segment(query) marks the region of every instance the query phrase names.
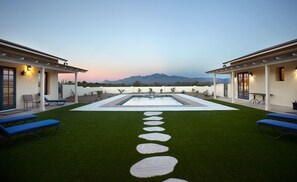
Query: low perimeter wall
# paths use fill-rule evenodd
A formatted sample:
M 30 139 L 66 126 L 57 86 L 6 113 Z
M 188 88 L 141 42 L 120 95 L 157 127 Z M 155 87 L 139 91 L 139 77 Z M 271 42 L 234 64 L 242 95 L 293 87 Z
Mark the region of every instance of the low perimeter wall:
M 175 88 L 175 93 L 181 93 L 182 91 L 187 92 L 193 92 L 199 91 L 199 93 L 204 93 L 202 92 L 208 91 L 209 96 L 210 94 L 211 96 L 214 90 L 214 86 L 213 85 L 211 86 L 166 86 L 136 87 L 132 86 L 126 87 L 84 87 L 78 86 L 77 91 L 78 89 L 78 94 L 79 96 L 97 94 L 97 91 L 103 91 L 103 93 L 119 94 L 121 92 L 118 90 L 124 90 L 123 93 L 146 93 L 150 92 L 150 88 L 152 91 L 156 93 L 160 93 L 161 89 L 163 93 L 172 93 L 172 88 Z M 65 98 L 74 95 L 75 87 L 74 85 L 62 85 L 62 97 Z M 219 96 L 223 97 L 224 95 L 224 84 L 217 84 L 216 87 L 216 95 Z M 140 88 L 140 92 L 139 91 Z

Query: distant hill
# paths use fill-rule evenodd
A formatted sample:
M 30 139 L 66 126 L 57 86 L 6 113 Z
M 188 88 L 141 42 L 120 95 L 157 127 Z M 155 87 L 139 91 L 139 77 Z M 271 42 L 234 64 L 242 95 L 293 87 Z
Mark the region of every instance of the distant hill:
M 135 85 L 141 84 L 152 85 L 173 85 L 177 83 L 181 84 L 182 83 L 188 83 L 190 84 L 195 82 L 201 84 L 206 84 L 211 82 L 214 80 L 211 78 L 191 78 L 173 75 L 174 76 L 169 76 L 165 74 L 161 74 L 157 73 L 155 74 L 144 76 L 133 76 L 126 78 L 118 80 L 112 81 L 106 80 L 102 83 L 107 84 L 116 84 Z M 217 83 L 228 83 L 228 78 L 224 79 L 217 78 Z

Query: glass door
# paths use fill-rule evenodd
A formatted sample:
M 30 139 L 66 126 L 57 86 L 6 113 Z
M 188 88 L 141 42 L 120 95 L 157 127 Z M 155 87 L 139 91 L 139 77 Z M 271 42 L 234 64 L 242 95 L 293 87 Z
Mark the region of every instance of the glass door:
M 0 81 L 1 79 L 0 86 L 1 90 L 0 91 L 0 110 L 4 110 L 16 108 L 16 70 L 15 68 L 7 67 L 0 67 Z
M 245 73 L 238 73 L 237 78 L 238 76 L 238 98 L 242 99 L 246 99 L 249 100 L 249 73 L 247 72 L 243 72 Z

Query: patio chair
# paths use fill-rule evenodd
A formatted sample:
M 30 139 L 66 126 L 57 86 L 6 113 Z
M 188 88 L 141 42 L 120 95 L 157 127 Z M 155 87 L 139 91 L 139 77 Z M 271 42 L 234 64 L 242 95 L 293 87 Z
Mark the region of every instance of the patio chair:
M 28 109 L 28 107 L 29 109 L 28 104 L 32 104 L 32 107 L 33 109 L 36 102 L 34 100 L 32 95 L 23 95 L 24 107 L 24 109 Z
M 0 125 L 3 124 L 15 123 L 20 121 L 24 121 L 25 122 L 29 120 L 34 120 L 38 117 L 35 115 L 21 115 L 23 116 L 18 116 L 6 118 L 1 118 L 0 121 Z
M 56 100 L 51 100 L 46 97 L 44 97 L 46 105 L 54 104 L 57 105 L 64 105 L 66 102 L 66 100 L 62 99 L 58 100 L 60 99 Z
M 52 127 L 56 127 L 55 133 L 55 135 L 60 125 L 60 121 L 51 119 L 46 119 L 48 120 L 45 120 L 34 122 L 18 125 L 10 127 L 6 127 L 6 128 L 0 125 L 0 133 L 5 137 L 9 139 L 10 139 L 14 136 L 21 134 L 31 134 L 40 138 L 36 133 L 36 131 L 40 131 L 40 130 L 44 131 L 45 128 Z

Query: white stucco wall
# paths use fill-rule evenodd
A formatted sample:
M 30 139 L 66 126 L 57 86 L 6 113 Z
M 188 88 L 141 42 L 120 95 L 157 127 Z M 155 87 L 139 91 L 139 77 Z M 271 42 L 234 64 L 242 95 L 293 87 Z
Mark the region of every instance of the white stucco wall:
M 33 66 L 31 71 L 27 71 L 25 76 L 21 75 L 22 71 L 27 69 L 27 65 L 14 64 L 12 63 L 0 62 L 0 65 L 3 66 L 12 67 L 16 68 L 16 109 L 20 109 L 24 108 L 23 95 L 31 94 L 35 97 L 38 92 L 38 71 L 40 71 L 40 68 L 36 67 Z M 49 95 L 46 95 L 51 99 L 57 99 L 58 97 L 58 76 L 57 72 L 54 71 L 46 70 L 46 72 L 49 72 Z
M 96 95 L 96 91 L 102 91 L 108 93 L 117 94 L 121 93 L 117 90 L 126 90 L 122 93 L 138 93 L 138 89 L 140 88 L 141 90 L 140 94 L 141 93 L 147 93 L 149 92 L 149 88 L 153 88 L 153 92 L 160 93 L 160 89 L 163 89 L 163 93 L 171 93 L 171 88 L 176 88 L 175 92 L 179 93 L 183 91 L 188 92 L 192 92 L 192 87 L 196 92 L 197 90 L 201 93 L 202 93 L 207 90 L 209 90 L 208 91 L 210 95 L 214 91 L 213 86 L 163 86 L 155 87 L 157 86 L 148 87 L 135 87 L 131 86 L 127 87 L 83 87 L 79 86 L 78 89 L 78 95 L 86 95 L 84 94 L 90 95 L 92 91 L 94 95 L 95 93 Z M 63 85 L 63 98 L 67 98 L 67 97 L 71 96 L 72 92 L 74 95 L 74 85 Z M 223 97 L 224 95 L 224 85 L 222 84 L 217 84 L 217 96 L 219 96 Z

